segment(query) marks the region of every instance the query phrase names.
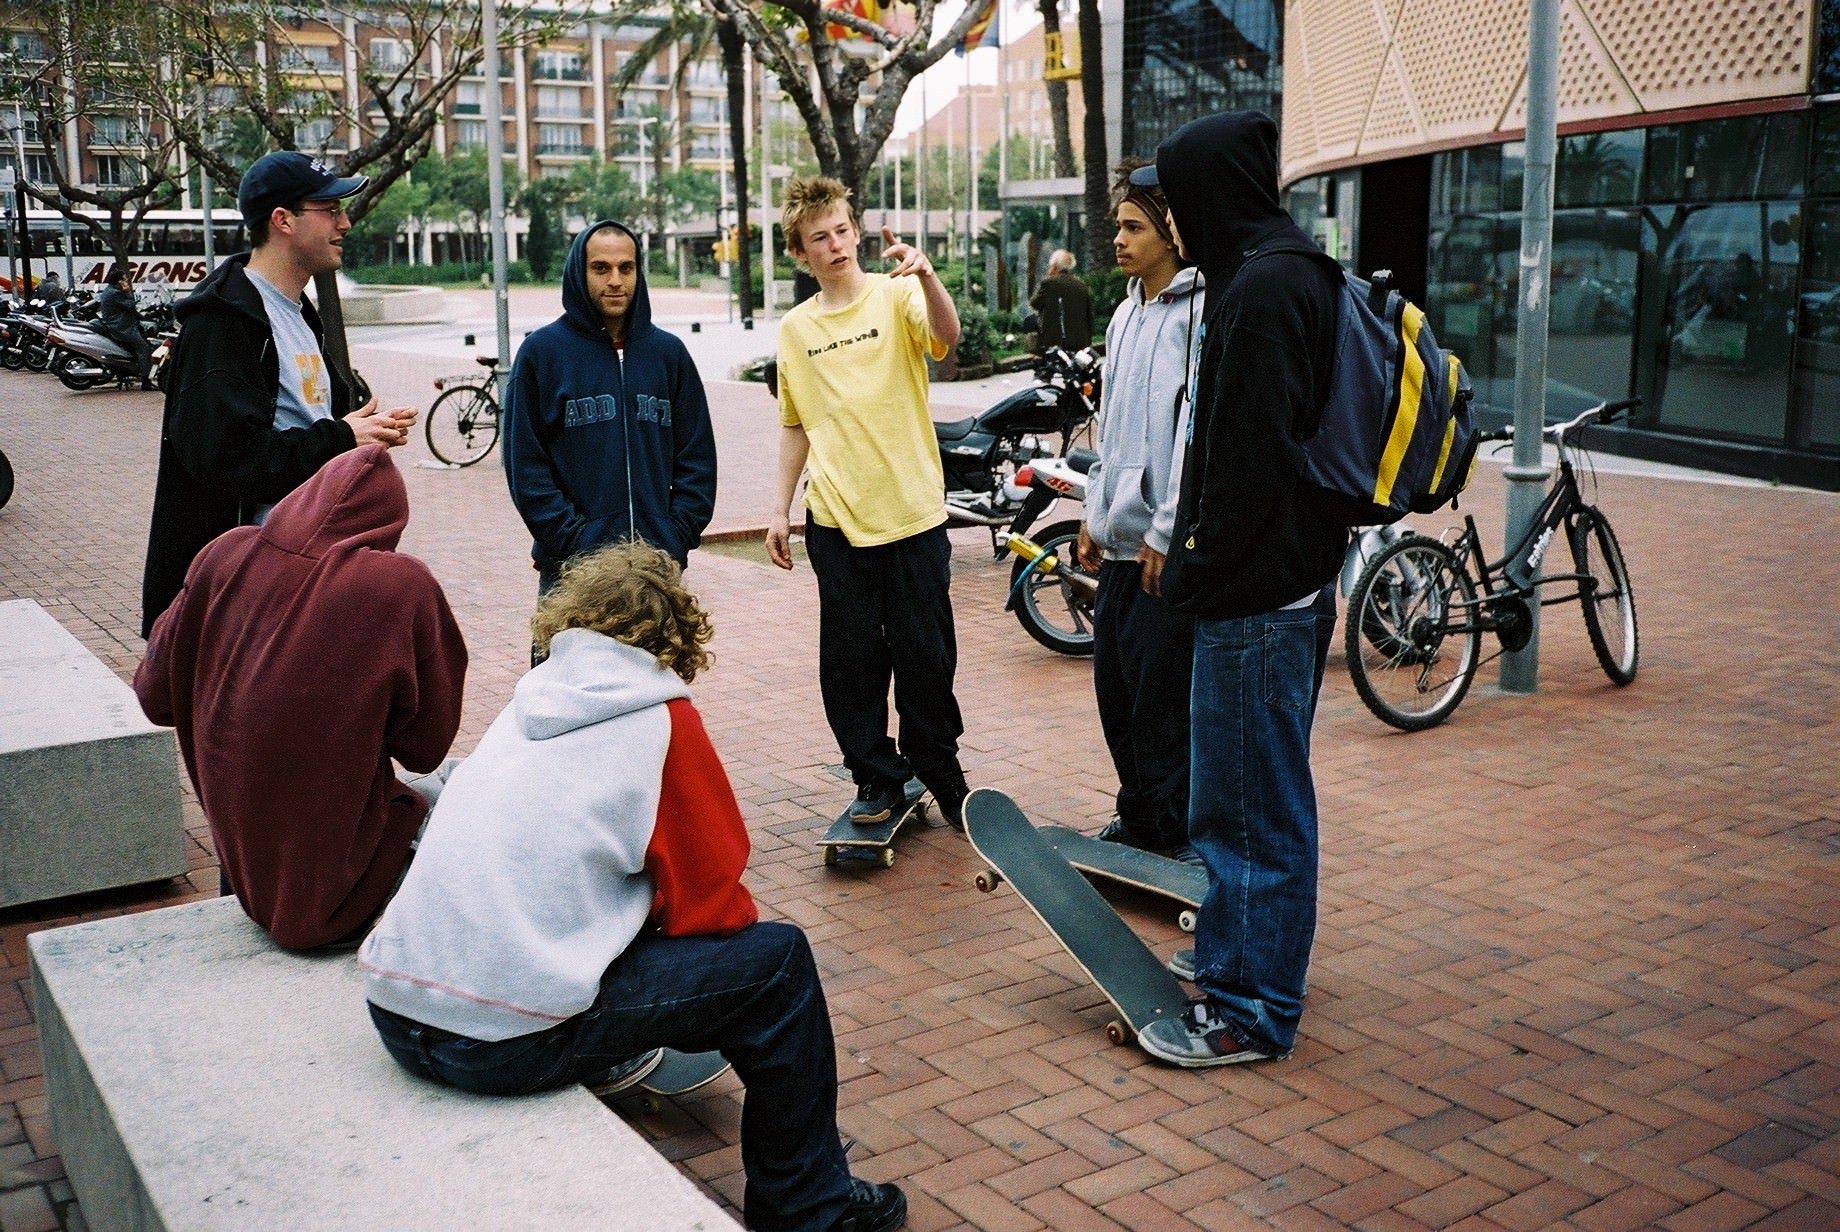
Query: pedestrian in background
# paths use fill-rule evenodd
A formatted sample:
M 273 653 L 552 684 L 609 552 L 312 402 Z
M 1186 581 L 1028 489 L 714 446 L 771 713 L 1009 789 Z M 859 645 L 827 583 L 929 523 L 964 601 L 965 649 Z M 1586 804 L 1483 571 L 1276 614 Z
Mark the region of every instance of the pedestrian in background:
M 1092 339 L 1092 296 L 1085 283 L 1073 271 L 1077 262 L 1070 251 L 1061 248 L 1051 254 L 1046 275 L 1029 303 L 1039 316 L 1038 349 L 1043 352 L 1057 346 L 1071 352 L 1090 346 Z

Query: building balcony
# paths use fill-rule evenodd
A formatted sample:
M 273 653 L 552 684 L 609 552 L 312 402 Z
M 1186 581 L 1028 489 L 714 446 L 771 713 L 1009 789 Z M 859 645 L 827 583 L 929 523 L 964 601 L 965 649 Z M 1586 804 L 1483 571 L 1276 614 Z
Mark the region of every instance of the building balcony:
M 539 106 L 535 113 L 536 118 L 548 121 L 575 122 L 591 122 L 594 117 L 579 111 L 563 111 Z
M 535 145 L 534 150 L 537 155 L 543 157 L 574 157 L 585 158 L 594 152 L 593 147 L 584 143 L 540 142 Z
M 587 70 L 582 68 L 539 68 L 532 73 L 532 79 L 536 81 L 553 81 L 585 83 L 589 80 Z
M 483 104 L 469 102 L 465 103 L 457 102 L 453 104 L 452 111 L 455 116 L 483 116 Z

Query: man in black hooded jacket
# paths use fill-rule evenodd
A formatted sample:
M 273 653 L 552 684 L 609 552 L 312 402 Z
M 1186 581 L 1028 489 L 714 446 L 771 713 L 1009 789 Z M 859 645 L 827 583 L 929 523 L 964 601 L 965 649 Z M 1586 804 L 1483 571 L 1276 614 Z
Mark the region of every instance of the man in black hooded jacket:
M 1191 709 L 1190 841 L 1209 869 L 1209 891 L 1198 913 L 1192 976 L 1201 995 L 1182 1018 L 1160 1021 L 1139 1034 L 1146 1052 L 1174 1064 L 1195 1068 L 1288 1056 L 1297 1028 L 1317 912 L 1317 815 L 1309 761 L 1310 729 L 1334 614 L 1331 586 L 1342 559 L 1347 531 L 1314 505 L 1304 481 L 1301 444 L 1317 431 L 1333 362 L 1338 294 L 1334 271 L 1278 204 L 1276 127 L 1260 113 L 1224 113 L 1191 122 L 1160 144 L 1155 161 L 1180 251 L 1205 275 L 1206 291 L 1191 422 L 1172 544 L 1157 584 L 1168 602 L 1197 618 Z

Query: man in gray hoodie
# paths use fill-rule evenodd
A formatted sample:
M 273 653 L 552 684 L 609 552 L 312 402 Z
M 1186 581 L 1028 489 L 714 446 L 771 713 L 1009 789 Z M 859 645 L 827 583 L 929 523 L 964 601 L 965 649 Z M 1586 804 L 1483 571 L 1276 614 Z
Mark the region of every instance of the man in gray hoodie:
M 1099 419 L 1098 462 L 1090 471 L 1078 552 L 1082 565 L 1100 572 L 1094 627 L 1094 683 L 1101 725 L 1119 777 L 1115 816 L 1098 837 L 1167 855 L 1186 851 L 1189 790 L 1189 701 L 1194 629 L 1193 617 L 1173 611 L 1160 595 L 1160 576 L 1175 517 L 1192 364 L 1191 341 L 1201 314 L 1201 278 L 1176 252 L 1155 167 L 1126 164 L 1115 186 L 1115 259 L 1131 282 L 1106 331 L 1107 370 Z

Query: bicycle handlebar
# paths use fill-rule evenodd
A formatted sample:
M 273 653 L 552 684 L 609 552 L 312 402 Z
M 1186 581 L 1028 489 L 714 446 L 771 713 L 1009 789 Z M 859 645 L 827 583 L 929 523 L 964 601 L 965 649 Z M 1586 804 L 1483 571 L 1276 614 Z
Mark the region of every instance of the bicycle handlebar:
M 1571 420 L 1564 423 L 1545 426 L 1541 435 L 1558 442 L 1572 432 L 1590 422 L 1608 423 L 1642 404 L 1642 398 L 1629 398 L 1604 402 L 1587 409 Z M 1510 442 L 1514 439 L 1514 426 L 1509 424 L 1497 430 L 1478 433 L 1476 438 L 1479 443 Z

